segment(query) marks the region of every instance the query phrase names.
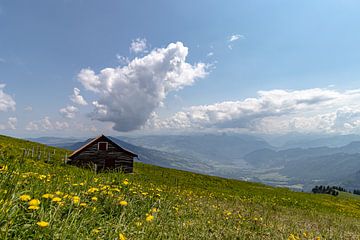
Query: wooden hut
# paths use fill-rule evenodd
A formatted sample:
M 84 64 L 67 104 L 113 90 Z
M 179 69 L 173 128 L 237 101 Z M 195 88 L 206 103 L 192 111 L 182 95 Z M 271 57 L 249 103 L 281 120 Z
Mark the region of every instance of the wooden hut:
M 102 135 L 91 141 L 72 153 L 68 158 L 68 162 L 69 164 L 81 167 L 95 167 L 96 171 L 108 170 L 112 170 L 117 169 L 127 173 L 133 172 L 133 165 L 134 157 L 137 157 L 137 155 L 121 147 L 107 137 Z

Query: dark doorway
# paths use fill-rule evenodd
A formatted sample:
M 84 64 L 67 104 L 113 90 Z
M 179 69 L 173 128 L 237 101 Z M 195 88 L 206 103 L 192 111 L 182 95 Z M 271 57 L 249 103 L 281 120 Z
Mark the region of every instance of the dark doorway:
M 115 159 L 109 158 L 110 159 L 105 159 L 105 169 L 114 169 L 115 167 Z

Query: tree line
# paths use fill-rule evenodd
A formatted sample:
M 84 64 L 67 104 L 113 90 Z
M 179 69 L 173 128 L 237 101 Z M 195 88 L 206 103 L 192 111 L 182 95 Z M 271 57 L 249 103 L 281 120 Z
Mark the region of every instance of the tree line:
M 319 185 L 321 186 L 316 186 L 312 189 L 312 193 L 330 194 L 331 195 L 336 196 L 340 193 L 338 192 L 347 192 L 352 193 L 358 195 L 360 195 L 360 189 L 355 189 L 351 192 L 344 188 L 339 186 L 327 186 Z

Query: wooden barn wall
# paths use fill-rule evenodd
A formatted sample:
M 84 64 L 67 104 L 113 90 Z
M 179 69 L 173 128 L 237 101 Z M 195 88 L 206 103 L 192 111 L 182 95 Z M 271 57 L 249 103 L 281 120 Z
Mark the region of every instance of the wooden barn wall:
M 108 143 L 108 151 L 98 151 L 98 142 L 104 142 L 99 140 L 86 148 L 80 153 L 72 159 L 72 165 L 82 166 L 86 167 L 92 164 L 92 163 L 97 164 L 98 168 L 104 168 L 105 164 L 105 159 L 115 159 L 115 169 L 121 169 L 125 172 L 133 172 L 133 156 L 126 152 L 119 149 L 109 142 Z

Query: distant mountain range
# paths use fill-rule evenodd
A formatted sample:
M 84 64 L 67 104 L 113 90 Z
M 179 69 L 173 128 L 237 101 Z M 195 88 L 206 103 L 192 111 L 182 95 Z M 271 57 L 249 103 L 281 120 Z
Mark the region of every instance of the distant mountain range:
M 334 148 L 325 147 L 307 148 L 296 148 L 277 151 L 269 149 L 265 149 L 257 150 L 244 156 L 244 159 L 255 168 L 264 169 L 277 169 L 277 172 L 309 187 L 315 184 L 325 184 L 346 185 L 347 187 L 355 185 L 360 186 L 360 182 L 354 184 L 354 174 L 360 170 L 360 141 L 356 142 L 353 142 L 342 147 Z
M 123 147 L 138 154 L 140 161 L 150 164 L 231 178 L 253 181 L 258 181 L 273 185 L 305 190 L 309 190 L 315 185 L 341 185 L 347 188 L 360 188 L 360 141 L 350 141 L 360 139 L 357 135 L 336 136 L 315 138 L 308 140 L 315 146 L 305 147 L 309 144 L 305 141 L 290 141 L 280 147 L 274 147 L 262 138 L 249 135 L 227 134 L 194 134 L 192 135 L 156 135 L 136 137 L 112 137 L 114 141 Z M 58 147 L 74 150 L 80 147 L 88 141 L 71 138 L 47 138 L 34 138 L 30 140 Z M 284 146 L 293 146 L 297 147 L 284 149 Z M 319 144 L 327 144 L 324 146 L 316 146 Z M 328 147 L 334 144 L 338 147 Z
M 243 156 L 249 153 L 262 148 L 275 149 L 274 147 L 269 144 L 263 139 L 249 135 L 210 134 L 203 134 L 199 135 L 178 135 L 164 136 L 160 135 L 150 136 L 145 136 L 137 138 L 122 138 L 126 141 L 136 145 L 158 150 L 180 154 L 184 156 L 194 157 L 221 164 L 237 163 L 242 160 Z
M 267 141 L 272 143 L 272 145 L 276 146 L 282 149 L 297 148 L 304 148 L 323 147 L 327 146 L 328 147 L 339 147 L 344 146 L 352 142 L 356 141 L 360 141 L 360 135 L 353 134 L 343 135 L 334 135 L 312 134 L 291 133 L 277 137 L 270 136 L 269 138 L 264 138 L 268 140 Z
M 83 140 L 84 139 L 76 138 L 69 138 L 51 137 L 41 137 L 37 138 L 27 138 L 27 140 L 41 143 L 53 146 L 67 144 L 75 143 Z

